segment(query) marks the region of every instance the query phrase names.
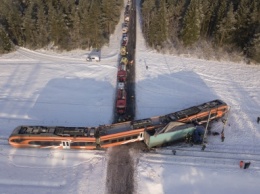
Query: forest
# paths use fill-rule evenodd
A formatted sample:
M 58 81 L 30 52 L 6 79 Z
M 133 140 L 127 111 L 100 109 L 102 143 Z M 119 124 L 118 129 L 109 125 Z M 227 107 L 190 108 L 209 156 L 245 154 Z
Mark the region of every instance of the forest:
M 196 46 L 201 46 L 201 43 L 205 43 L 209 44 L 214 52 L 221 48 L 228 52 L 237 51 L 237 53 L 241 53 L 247 58 L 260 63 L 260 0 L 142 0 L 142 28 L 146 41 L 149 46 L 159 50 L 166 48 L 176 47 L 180 50 L 180 48 L 193 48 Z
M 212 49 L 212 53 L 217 53 L 220 49 L 228 53 L 236 52 L 248 59 L 260 63 L 260 0 L 141 0 L 142 30 L 148 46 L 161 51 L 176 49 L 178 54 L 199 47 L 204 47 L 205 53 Z M 14 45 L 21 46 L 31 49 L 36 49 L 54 46 L 60 50 L 99 48 L 108 43 L 110 34 L 114 32 L 116 24 L 118 24 L 121 12 L 124 6 L 124 0 L 1 0 L 0 13 L 0 53 L 6 53 L 14 50 Z
M 84 49 L 91 48 L 99 48 L 104 44 L 108 43 L 110 34 L 114 33 L 115 27 L 119 21 L 121 12 L 124 4 L 123 0 L 1 0 L 0 13 L 0 53 L 8 52 L 14 49 L 13 45 L 22 46 L 31 49 L 36 49 L 43 48 L 49 45 L 54 45 L 60 50 L 70 50 L 78 48 Z

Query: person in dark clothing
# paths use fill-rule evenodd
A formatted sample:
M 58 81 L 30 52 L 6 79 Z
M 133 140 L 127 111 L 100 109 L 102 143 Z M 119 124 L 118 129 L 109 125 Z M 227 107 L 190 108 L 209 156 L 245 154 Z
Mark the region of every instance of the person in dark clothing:
M 196 122 L 195 120 L 191 122 L 196 126 L 198 126 L 199 125 L 197 121 Z
M 260 121 L 260 117 L 257 118 L 257 122 L 259 125 Z
M 221 141 L 224 142 L 225 136 L 224 137 L 224 132 L 222 132 L 221 135 Z
M 203 126 L 199 125 L 195 127 L 197 128 L 194 130 L 192 138 L 194 143 L 196 144 L 200 144 L 203 143 L 203 136 L 205 132 L 205 128 Z
M 176 155 L 176 150 L 172 150 L 173 155 Z
M 204 143 L 201 149 L 203 152 L 205 150 L 206 146 Z
M 186 136 L 185 141 L 187 143 L 191 143 L 192 141 L 192 136 L 189 132 Z
M 212 132 L 213 137 L 214 136 L 219 135 L 219 132 Z
M 244 169 L 250 168 L 249 167 L 251 163 L 252 162 L 246 162 L 244 165 Z

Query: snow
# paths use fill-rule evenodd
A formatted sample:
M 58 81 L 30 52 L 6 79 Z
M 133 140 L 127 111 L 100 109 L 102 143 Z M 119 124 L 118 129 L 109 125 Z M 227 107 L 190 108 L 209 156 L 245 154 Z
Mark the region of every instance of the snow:
M 36 193 L 73 193 L 105 193 L 107 152 L 99 151 L 57 150 L 17 149 L 10 147 L 6 140 L 16 126 L 25 124 L 34 125 L 96 126 L 100 124 L 110 124 L 113 118 L 117 68 L 119 57 L 123 13 L 120 22 L 117 26 L 115 32 L 110 38 L 110 43 L 101 49 L 101 62 L 86 62 L 86 56 L 92 51 L 78 50 L 57 53 L 49 50 L 41 50 L 33 51 L 23 48 L 18 48 L 15 52 L 0 56 L 0 189 L 0 193 Z M 219 136 L 209 136 L 207 148 L 204 152 L 197 146 L 158 149 L 156 153 L 143 153 L 134 155 L 137 162 L 136 171 L 136 193 L 195 193 L 246 193 L 250 194 L 259 193 L 260 169 L 260 125 L 255 121 L 260 115 L 260 66 L 248 65 L 241 63 L 210 61 L 158 53 L 145 46 L 145 42 L 141 32 L 139 10 L 137 12 L 136 81 L 137 119 L 166 114 L 216 99 L 223 99 L 231 108 L 225 130 L 225 142 L 221 142 Z M 239 168 L 239 160 L 252 161 L 250 168 L 245 170 Z M 216 122 L 211 130 L 219 132 L 223 129 L 223 122 Z M 171 153 L 171 149 L 177 149 L 175 157 Z

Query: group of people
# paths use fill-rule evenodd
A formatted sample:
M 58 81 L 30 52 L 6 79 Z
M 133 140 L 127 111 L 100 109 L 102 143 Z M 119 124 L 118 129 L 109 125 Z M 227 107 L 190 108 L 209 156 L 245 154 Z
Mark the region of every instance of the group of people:
M 251 163 L 252 162 L 248 162 L 240 161 L 239 165 L 241 169 L 245 169 L 249 168 L 249 167 Z
M 248 162 L 240 161 L 239 165 L 241 169 L 248 169 L 251 164 L 251 162 Z M 193 134 L 188 133 L 186 136 L 185 141 L 187 143 L 191 143 L 193 146 L 193 142 L 194 140 Z M 221 133 L 221 140 L 223 143 L 225 139 L 224 130 Z M 206 147 L 206 143 L 205 145 L 202 141 L 201 143 L 203 143 L 202 146 L 201 150 L 204 151 Z M 259 125 L 260 121 L 260 117 L 257 117 L 257 122 Z M 172 150 L 173 155 L 176 155 L 176 150 Z M 215 133 L 212 134 L 214 135 L 219 135 L 219 133 L 217 132 Z

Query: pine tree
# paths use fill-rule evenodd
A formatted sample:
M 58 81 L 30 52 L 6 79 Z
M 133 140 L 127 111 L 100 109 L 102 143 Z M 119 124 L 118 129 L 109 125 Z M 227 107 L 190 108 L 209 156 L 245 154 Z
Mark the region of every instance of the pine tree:
M 62 49 L 66 49 L 69 39 L 69 35 L 67 26 L 64 15 L 65 16 L 63 11 L 62 6 L 59 1 L 53 1 L 54 5 L 50 4 L 48 6 L 49 26 L 50 30 L 50 41 L 53 41 L 55 45 L 59 46 Z
M 168 1 L 167 4 L 167 20 L 166 18 L 167 24 L 167 38 L 172 41 L 174 42 L 178 40 L 179 33 L 180 29 L 180 24 L 184 7 L 185 1 L 182 1 L 175 0 L 171 1 Z
M 155 5 L 155 0 L 145 0 L 142 4 L 142 28 L 144 35 L 147 39 L 148 44 L 151 45 L 152 41 L 151 40 L 152 33 L 150 33 L 151 27 L 151 23 L 154 19 L 156 6 Z
M 201 7 L 200 0 L 191 0 L 187 10 L 184 17 L 182 30 L 181 33 L 181 37 L 184 44 L 186 46 L 192 45 L 194 43 L 199 40 L 200 36 L 201 24 L 202 19 L 201 14 Z
M 81 48 L 82 45 L 81 40 L 80 33 L 81 25 L 81 21 L 79 9 L 78 5 L 74 6 L 73 5 L 71 12 L 72 29 L 69 31 L 71 39 L 71 43 L 73 47 L 78 48 L 76 47 Z
M 46 8 L 47 6 L 42 0 L 38 0 L 37 3 L 38 4 L 37 11 L 37 20 L 35 26 L 36 24 L 37 38 L 37 44 L 39 48 L 41 48 L 45 46 L 49 43 L 50 35 L 49 30 L 48 17 Z
M 7 31 L 12 41 L 15 45 L 23 45 L 22 30 L 22 13 L 20 10 L 20 5 L 18 2 L 14 2 L 12 5 L 10 1 L 10 4 L 6 4 L 7 6 L 6 20 L 8 24 L 7 25 Z
M 258 32 L 256 32 L 253 38 L 250 43 L 250 45 L 248 49 L 248 57 L 252 58 L 254 60 L 259 63 L 260 63 L 260 28 L 258 28 Z
M 215 41 L 217 45 L 221 46 L 224 44 L 233 44 L 234 40 L 234 34 L 236 30 L 235 26 L 236 22 L 233 5 L 234 4 L 230 3 L 228 11 L 225 17 L 222 18 L 218 23 L 219 23 L 216 28 L 217 28 L 216 32 L 215 33 Z
M 245 49 L 246 46 L 249 41 L 250 37 L 249 25 L 250 19 L 250 1 L 252 0 L 241 0 L 236 13 L 236 21 L 237 21 L 235 25 L 236 28 L 235 39 L 236 44 L 243 49 Z M 252 35 L 251 36 L 252 38 Z
M 158 44 L 161 45 L 162 45 L 163 42 L 167 40 L 167 34 L 168 34 L 167 30 L 167 26 L 166 22 L 169 22 L 167 21 L 166 12 L 166 5 L 165 0 L 161 0 L 159 5 L 158 12 L 158 16 L 157 14 L 158 20 L 157 19 L 158 27 L 159 28 L 157 34 L 158 34 L 157 39 Z
M 22 24 L 22 30 L 23 34 L 22 35 L 24 42 L 24 46 L 26 46 L 28 48 L 36 48 L 37 46 L 37 39 L 36 18 L 36 5 L 32 2 L 33 3 L 28 3 L 28 4 L 24 10 L 24 15 L 22 19 L 23 23 Z
M 216 3 L 214 15 L 212 21 L 211 31 L 211 35 L 217 34 L 216 33 L 216 32 L 218 29 L 220 23 L 226 16 L 228 9 L 228 1 L 217 0 L 219 1 Z
M 218 1 L 214 0 L 202 0 L 202 12 L 204 15 L 203 19 L 201 23 L 201 36 L 205 38 L 207 38 L 211 37 L 212 34 L 215 26 L 216 15 L 216 11 L 218 3 Z
M 86 48 L 90 48 L 91 46 L 90 27 L 91 29 L 90 20 L 89 22 L 91 15 L 90 17 L 89 9 L 90 5 L 88 1 L 80 1 L 79 4 L 79 11 L 80 23 L 79 36 L 81 41 L 80 46 L 85 49 Z
M 13 48 L 12 44 L 10 40 L 3 27 L 0 24 L 0 53 L 3 53 L 10 52 Z
M 88 36 L 89 34 L 90 45 L 88 46 L 92 46 L 95 48 L 100 48 L 102 44 L 102 34 L 101 17 L 101 9 L 100 11 L 101 1 L 99 0 L 96 0 L 92 1 L 90 6 L 89 9 L 89 15 L 92 17 L 89 17 L 89 31 Z
M 102 23 L 104 31 L 105 37 L 108 38 L 109 36 L 109 34 L 113 33 L 115 29 L 115 25 L 118 23 L 120 15 L 120 12 L 123 6 L 123 1 L 121 0 L 119 2 L 116 0 L 104 0 L 101 2 L 102 8 Z

